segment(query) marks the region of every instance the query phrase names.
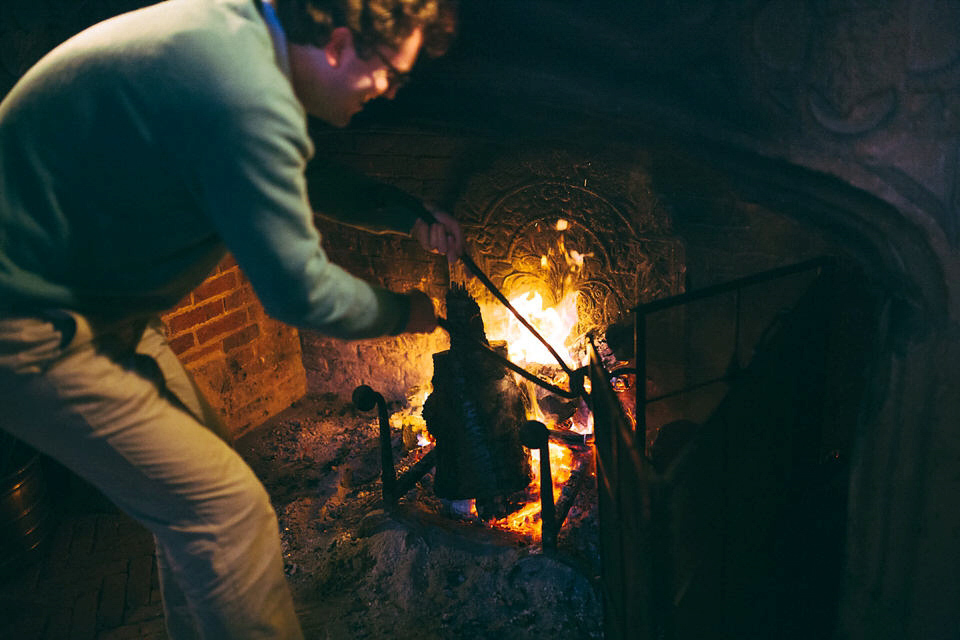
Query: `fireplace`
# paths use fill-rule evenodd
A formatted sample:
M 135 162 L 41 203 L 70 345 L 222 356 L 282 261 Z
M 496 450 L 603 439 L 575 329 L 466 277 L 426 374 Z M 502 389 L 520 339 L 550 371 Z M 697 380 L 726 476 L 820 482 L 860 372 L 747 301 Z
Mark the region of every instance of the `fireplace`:
M 794 312 L 811 286 L 806 270 L 791 281 L 792 265 L 832 252 L 840 259 L 842 252 L 823 234 L 788 223 L 780 212 L 739 200 L 734 189 L 716 185 L 717 174 L 703 164 L 662 151 L 617 154 L 608 147 L 589 151 L 533 143 L 522 148 L 495 142 L 448 138 L 445 143 L 454 149 L 488 144 L 483 170 L 469 175 L 454 209 L 477 244 L 470 249 L 480 267 L 508 297 L 533 291 L 555 303 L 562 300 L 565 285 L 580 292 L 574 335 L 586 356 L 592 335 L 603 338 L 606 375 L 594 374 L 589 403 L 599 446 L 611 447 L 608 439 L 622 426 L 600 390 L 613 379 L 630 390 L 645 389 L 651 398 L 677 392 L 677 382 L 696 386 L 730 374 L 735 361 L 746 371 L 757 343 L 770 331 L 782 313 Z M 599 495 L 598 564 L 585 572 L 602 594 L 607 608 L 606 637 L 631 637 L 624 629 L 639 628 L 629 612 L 671 610 L 675 585 L 648 592 L 656 562 L 674 563 L 712 557 L 726 548 L 715 542 L 673 550 L 673 542 L 659 542 L 660 550 L 643 543 L 628 554 L 630 531 L 641 541 L 647 530 L 624 527 L 647 508 L 670 511 L 651 494 L 649 506 L 638 497 L 647 489 L 635 467 L 618 465 L 622 477 L 612 477 L 599 449 L 596 469 L 591 460 L 582 491 L 595 505 Z M 832 371 L 842 379 L 825 381 L 821 370 L 813 377 L 830 390 L 830 414 L 803 438 L 771 444 L 756 436 L 753 450 L 767 462 L 798 459 L 782 489 L 808 501 L 829 482 L 843 484 L 849 451 L 851 416 L 860 396 L 863 342 L 852 343 L 848 336 L 834 343 L 851 345 L 841 358 L 831 346 Z M 721 469 L 709 453 L 717 443 L 703 434 L 682 433 L 686 425 L 709 423 L 733 386 L 706 386 L 685 394 L 683 406 L 669 395 L 650 405 L 650 428 L 641 428 L 639 456 L 657 460 L 658 473 L 666 473 L 670 458 L 683 456 L 689 439 L 709 442 L 694 448 L 710 462 L 686 463 L 699 471 L 690 479 L 674 469 L 681 490 L 708 477 L 707 468 L 716 471 L 714 489 L 732 468 L 749 475 L 744 463 Z M 615 372 L 623 368 L 636 370 L 639 357 L 633 351 L 635 310 L 717 287 L 779 266 L 790 272 L 770 285 L 746 287 L 743 297 L 709 296 L 678 311 L 663 312 L 650 323 L 660 331 L 648 340 L 650 357 L 643 359 L 644 373 L 630 376 Z M 677 225 L 661 193 L 655 192 L 666 166 L 683 168 L 671 179 L 689 181 L 682 187 L 687 198 L 697 188 L 698 206 L 723 209 L 726 225 L 714 220 L 708 232 L 722 236 L 729 252 L 718 255 L 705 246 L 709 240 L 696 224 Z M 424 519 L 423 492 L 417 481 L 434 470 L 437 461 L 427 456 L 407 460 L 400 456 L 390 462 L 392 488 L 384 492 L 383 503 L 398 505 L 403 516 Z M 523 335 L 497 333 L 510 315 L 464 268 L 456 267 L 431 290 L 446 315 L 453 313 L 444 301 L 448 292 L 462 284 L 478 300 L 489 338 L 510 342 Z M 428 388 L 433 366 L 410 388 L 391 393 L 391 382 L 372 377 L 369 371 L 349 374 L 353 348 L 347 345 L 345 359 L 336 365 L 323 364 L 342 371 L 338 380 L 323 391 L 344 394 L 340 379 L 352 376 L 379 391 L 398 409 L 416 389 Z M 683 611 L 668 619 L 642 619 L 649 637 L 697 637 L 689 630 L 668 625 L 685 614 L 705 622 L 711 619 L 700 610 L 691 615 L 689 600 L 682 600 Z M 514 537 L 511 543 L 549 550 L 557 534 L 560 556 L 571 551 L 565 538 L 582 534 L 560 530 L 532 538 Z M 812 589 L 821 588 L 827 603 L 817 619 L 832 625 L 830 606 L 836 606 L 839 575 L 827 572 Z M 407 153 L 416 154 L 417 143 L 436 150 L 436 138 L 427 134 L 422 142 L 404 132 L 377 131 L 375 145 L 391 139 L 402 140 Z M 309 371 L 314 354 L 335 358 L 335 343 L 304 333 L 304 362 Z M 334 259 L 358 259 L 351 230 L 343 240 L 328 225 L 328 239 L 335 253 L 338 245 L 352 248 Z M 395 357 L 380 343 L 382 360 L 402 368 L 410 345 L 397 339 Z M 587 257 L 573 278 L 559 248 Z M 764 518 L 782 525 L 782 502 L 772 501 L 763 508 Z M 843 531 L 833 530 L 821 546 L 838 554 L 843 542 Z M 738 487 L 740 499 L 748 501 L 765 481 L 758 478 L 752 490 L 746 477 Z M 756 569 L 767 580 L 771 572 L 786 571 L 783 563 Z M 451 345 L 424 343 L 423 350 L 434 356 Z M 866 329 L 870 318 L 848 318 L 848 325 Z M 824 500 L 822 511 L 837 519 L 835 502 Z M 681 514 L 702 523 L 704 516 L 695 509 Z M 457 531 L 457 526 L 430 519 L 430 525 Z M 656 526 L 668 530 L 675 524 L 659 516 Z M 751 430 L 745 427 L 734 441 L 741 444 Z M 763 553 L 788 553 L 782 548 L 763 548 Z M 548 511 L 550 502 L 541 500 L 534 508 Z M 637 405 L 635 401 L 617 404 L 629 411 Z M 456 520 L 457 514 L 438 508 L 437 512 Z M 726 603 L 734 616 L 733 605 L 743 606 L 732 598 Z M 815 304 L 825 304 L 821 285 Z M 762 243 L 766 253 L 758 256 L 755 248 Z M 694 588 L 686 597 L 704 597 Z M 706 591 L 710 588 L 692 580 L 694 586 Z M 853 269 L 844 257 L 844 273 Z M 739 576 L 744 584 L 757 576 Z M 615 575 L 612 565 L 627 570 Z M 780 436 L 797 435 L 788 428 Z M 848 294 L 850 303 L 863 300 Z M 706 500 L 702 494 L 688 500 Z M 470 539 L 476 528 L 463 534 Z M 549 522 L 544 516 L 537 528 Z M 411 267 L 400 265 L 400 274 Z
M 352 133 L 320 132 L 317 140 L 346 159 L 445 205 L 465 220 L 478 221 L 502 199 L 509 204 L 532 192 L 524 186 L 544 176 L 556 178 L 555 150 L 571 159 L 559 170 L 568 191 L 585 187 L 603 195 L 604 176 L 615 176 L 630 196 L 651 195 L 643 210 L 662 205 L 683 248 L 679 281 L 687 292 L 823 255 L 839 256 L 857 284 L 850 291 L 866 301 L 845 320 L 862 349 L 860 364 L 833 370 L 842 402 L 834 406 L 825 452 L 839 451 L 835 468 L 849 474 L 846 486 L 821 489 L 844 500 L 843 549 L 839 563 L 836 634 L 855 639 L 950 636 L 960 624 L 954 605 L 960 568 L 951 560 L 958 517 L 947 496 L 956 495 L 956 400 L 956 323 L 957 237 L 956 104 L 957 24 L 955 8 L 944 3 L 739 3 L 598 3 L 587 9 L 573 2 L 465 3 L 464 38 L 449 58 L 433 63 L 404 96 L 364 116 Z M 623 204 L 623 192 L 607 201 Z
M 787 522 L 817 538 L 816 547 L 798 547 L 798 537 L 781 537 L 763 551 L 771 562 L 740 573 L 735 579 L 770 586 L 764 620 L 751 619 L 737 598 L 727 601 L 730 629 L 782 624 L 809 614 L 792 632 L 830 632 L 858 624 L 848 602 L 858 597 L 856 583 L 849 555 L 864 538 L 862 503 L 851 501 L 868 471 L 859 457 L 865 445 L 863 427 L 880 418 L 878 387 L 904 345 L 895 342 L 921 326 L 911 324 L 920 316 L 936 317 L 943 305 L 923 292 L 938 279 L 936 261 L 911 226 L 875 197 L 799 166 L 763 158 L 729 145 L 713 143 L 670 145 L 651 133 L 649 147 L 607 140 L 600 144 L 507 133 L 505 138 L 448 128 L 396 126 L 386 121 L 349 133 L 317 131 L 327 149 L 346 148 L 340 158 L 444 203 L 457 214 L 477 242 L 476 260 L 500 287 L 548 288 L 555 278 L 538 271 L 540 251 L 529 249 L 531 238 L 547 236 L 557 219 L 572 220 L 573 235 L 591 239 L 581 251 L 600 257 L 585 289 L 584 313 L 598 328 L 617 324 L 637 305 L 702 289 L 821 256 L 832 256 L 841 267 L 842 313 L 831 331 L 842 351 L 828 351 L 829 394 L 817 430 L 776 452 L 790 459 L 791 479 L 779 487 L 800 505 L 793 513 L 767 513 L 767 526 L 785 527 Z M 662 585 L 656 593 L 636 575 L 618 609 L 625 616 L 643 605 L 676 617 L 644 619 L 647 637 L 696 637 L 696 631 L 675 622 L 703 595 Z M 434 270 L 424 285 L 439 303 L 450 285 L 463 281 L 480 301 L 490 302 L 481 286 L 459 267 L 448 274 Z M 916 270 L 907 277 L 877 235 L 876 224 L 909 246 Z M 684 368 L 664 354 L 647 376 L 652 398 L 666 390 L 656 384 L 685 374 Z M 710 415 L 701 411 L 695 419 L 672 412 L 668 425 L 683 445 L 683 431 L 704 423 Z M 315 352 L 330 358 L 332 345 L 317 336 L 303 335 L 304 357 L 309 372 Z M 719 538 L 704 540 L 693 556 L 660 558 L 664 562 L 694 561 L 700 554 L 725 553 Z M 734 324 L 728 302 L 706 327 L 729 335 Z M 366 243 L 345 230 L 348 240 L 333 240 L 334 258 L 348 261 L 358 253 L 337 252 L 336 245 L 355 247 Z M 402 363 L 411 345 L 405 344 L 396 357 L 379 350 L 378 363 Z M 415 382 L 393 392 L 392 399 L 402 401 L 409 388 L 426 384 L 430 368 Z M 599 552 L 608 559 L 623 539 L 602 539 Z M 632 619 L 607 620 L 607 636 L 617 638 L 617 630 Z M 825 552 L 816 562 L 800 567 L 811 548 Z M 336 383 L 322 390 L 339 394 L 357 385 Z M 447 347 L 442 343 L 423 346 L 422 353 L 433 354 Z M 710 363 L 722 374 L 730 359 Z M 619 589 L 604 594 L 609 607 Z M 610 251 L 603 246 L 606 238 L 616 238 Z M 379 262 L 373 272 L 382 273 L 388 265 Z M 644 504 L 637 498 L 632 503 L 640 513 Z M 755 339 L 768 325 L 753 328 Z M 350 372 L 351 355 L 340 371 Z M 652 447 L 657 431 L 646 432 Z M 810 531 L 820 517 L 824 528 Z M 754 312 L 756 298 L 744 308 Z

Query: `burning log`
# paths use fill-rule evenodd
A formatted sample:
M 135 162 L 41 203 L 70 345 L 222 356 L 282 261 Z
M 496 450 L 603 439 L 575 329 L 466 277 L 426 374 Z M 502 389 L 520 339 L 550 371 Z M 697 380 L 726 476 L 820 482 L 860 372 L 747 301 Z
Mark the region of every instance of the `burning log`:
M 561 491 L 561 494 L 555 505 L 556 528 L 559 530 L 562 526 L 580 490 L 584 477 L 588 472 L 590 451 L 575 454 L 573 460 L 573 467 L 568 478 Z
M 488 345 L 479 307 L 463 286 L 454 285 L 446 295 L 447 321 L 451 328 L 451 349 L 434 355 L 433 391 L 424 404 L 422 415 L 429 431 L 436 440 L 437 466 L 434 484 L 438 497 L 456 500 L 476 499 L 477 513 L 485 519 L 505 515 L 505 498 L 529 485 L 530 476 L 526 455 L 520 442 L 519 429 L 526 416 L 521 390 L 506 367 L 479 352 L 479 345 Z M 495 343 L 492 347 L 506 356 L 506 345 Z
M 532 420 L 524 423 L 521 429 L 521 439 L 526 448 L 539 450 L 540 473 L 541 540 L 544 550 L 556 551 L 559 532 L 580 489 L 590 453 L 589 449 L 582 445 L 572 448 L 573 456 L 573 465 L 567 480 L 563 485 L 558 500 L 554 501 L 553 473 L 551 469 L 549 442 L 557 436 L 558 432 L 547 428 L 543 423 Z
M 542 423 L 535 421 L 529 421 L 523 424 L 522 440 L 524 445 L 531 449 L 537 449 L 540 453 L 541 511 L 541 539 L 544 549 L 552 549 L 556 548 L 559 525 L 556 519 L 548 435 L 548 429 Z

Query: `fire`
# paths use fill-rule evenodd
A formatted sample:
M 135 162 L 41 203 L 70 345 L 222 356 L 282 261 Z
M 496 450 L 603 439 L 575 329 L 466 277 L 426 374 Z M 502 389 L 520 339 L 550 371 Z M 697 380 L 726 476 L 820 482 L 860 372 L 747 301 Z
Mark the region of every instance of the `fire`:
M 560 302 L 549 305 L 539 290 L 522 291 L 509 298 L 511 304 L 537 331 L 572 369 L 585 365 L 586 356 L 582 336 L 574 334 L 578 323 L 578 296 L 576 284 L 585 259 L 592 255 L 565 248 L 563 233 L 570 225 L 565 219 L 559 219 L 554 229 L 558 233 L 557 246 L 541 257 L 540 267 L 560 284 Z M 481 310 L 488 339 L 492 341 L 506 341 L 510 361 L 531 370 L 535 369 L 542 378 L 551 370 L 557 371 L 557 380 L 549 380 L 558 386 L 567 387 L 565 377 L 555 358 L 537 338 L 501 305 L 484 305 Z M 526 492 L 526 504 L 503 519 L 494 521 L 491 525 L 537 539 L 540 535 L 540 451 L 532 450 L 529 460 L 532 481 Z M 429 443 L 420 410 L 431 389 L 417 390 L 408 398 L 408 409 L 391 417 L 391 425 L 403 431 L 405 445 L 415 437 L 421 447 Z M 578 433 L 592 433 L 592 414 L 588 411 L 577 411 L 572 418 L 558 426 L 537 404 L 537 389 L 532 383 L 517 376 L 518 383 L 527 386 L 531 403 L 526 418 L 543 422 L 550 429 L 572 431 Z M 550 442 L 548 446 L 554 497 L 557 501 L 574 468 L 574 455 L 568 447 Z M 451 506 L 461 517 L 477 518 L 474 500 L 462 500 Z
M 565 249 L 562 233 L 558 240 L 557 252 L 563 257 L 563 262 L 553 261 L 546 255 L 541 256 L 541 269 L 561 268 L 565 271 L 562 282 L 565 292 L 558 304 L 548 307 L 539 291 L 526 291 L 510 297 L 510 303 L 534 327 L 570 367 L 577 368 L 583 364 L 584 355 L 578 356 L 572 349 L 581 338 L 573 334 L 578 322 L 578 294 L 574 286 L 587 254 Z M 555 358 L 539 340 L 528 331 L 512 314 L 507 314 L 506 320 L 486 327 L 488 338 L 506 341 L 510 360 L 522 366 L 533 365 L 557 365 Z M 540 451 L 533 450 L 529 459 L 533 480 L 528 490 L 530 500 L 525 506 L 493 524 L 499 527 L 535 537 L 539 537 Z M 569 448 L 550 442 L 548 447 L 555 503 L 559 498 L 562 488 L 569 478 L 574 464 L 573 454 Z M 520 383 L 528 386 L 532 403 L 527 418 L 542 421 L 550 429 L 559 428 L 539 409 L 533 384 L 518 377 Z M 592 433 L 592 415 L 586 411 L 587 417 L 584 423 L 565 424 L 564 428 L 580 433 Z M 484 317 L 503 317 L 498 311 L 487 308 L 482 310 Z M 562 232 L 568 228 L 568 222 L 562 219 L 557 221 L 556 231 Z
M 528 493 L 532 496 L 529 502 L 518 510 L 504 518 L 493 522 L 496 526 L 535 537 L 539 537 L 540 505 L 539 501 L 541 484 L 540 479 L 540 451 L 531 451 L 530 464 L 533 477 Z M 569 478 L 573 468 L 573 456 L 570 449 L 553 443 L 548 444 L 549 449 L 554 499 L 554 503 L 558 501 L 563 486 Z
M 561 356 L 569 366 L 576 367 L 582 364 L 568 346 L 574 329 L 578 321 L 577 293 L 573 291 L 566 294 L 558 305 L 545 307 L 543 296 L 538 292 L 530 291 L 511 297 L 510 302 Z M 539 340 L 512 315 L 508 314 L 506 319 L 486 327 L 487 338 L 506 341 L 509 360 L 522 366 L 539 365 L 558 365 L 554 357 Z M 540 452 L 532 449 L 529 460 L 532 480 L 527 490 L 526 504 L 504 518 L 491 522 L 494 526 L 538 539 L 540 531 Z M 573 469 L 574 460 L 571 450 L 567 447 L 550 442 L 548 446 L 555 503 Z M 553 430 L 560 427 L 541 410 L 537 402 L 534 384 L 517 376 L 518 383 L 527 386 L 532 404 L 526 418 L 541 421 Z M 592 433 L 592 415 L 583 423 L 564 424 L 562 428 L 580 433 Z M 456 507 L 468 516 L 477 516 L 472 500 Z M 484 317 L 503 317 L 497 309 L 486 307 L 481 310 Z M 557 380 L 558 386 L 564 386 L 563 380 Z M 582 265 L 582 254 L 576 254 L 580 259 Z
M 580 336 L 571 335 L 578 322 L 578 304 L 579 294 L 575 287 L 585 260 L 593 255 L 566 248 L 563 232 L 569 228 L 569 222 L 563 218 L 556 221 L 555 229 L 558 233 L 555 247 L 549 248 L 546 254 L 539 256 L 543 284 L 549 283 L 551 301 L 560 298 L 555 304 L 547 303 L 542 292 L 532 288 L 515 294 L 509 300 L 511 304 L 563 358 L 566 363 L 575 367 L 585 363 L 570 351 L 569 347 L 580 340 Z M 493 306 L 487 305 L 482 311 L 485 321 L 488 338 L 507 341 L 508 357 L 515 363 L 557 364 L 555 358 L 544 345 L 523 326 L 517 318 L 498 305 Z
M 578 293 L 574 291 L 566 294 L 559 305 L 545 308 L 545 303 L 540 293 L 535 291 L 522 294 L 510 299 L 511 303 L 523 317 L 527 319 L 568 364 L 574 361 L 574 357 L 565 346 L 568 338 L 577 321 L 577 305 Z M 493 338 L 507 340 L 509 360 L 518 363 L 556 364 L 556 361 L 544 345 L 531 334 L 514 316 L 510 315 L 500 332 L 488 330 L 488 336 L 498 332 L 503 335 Z
M 406 407 L 389 415 L 389 424 L 393 429 L 401 431 L 405 450 L 411 450 L 429 445 L 432 441 L 427 430 L 425 421 L 422 416 L 423 406 L 432 389 L 432 385 L 428 383 L 423 386 L 413 388 L 407 397 Z

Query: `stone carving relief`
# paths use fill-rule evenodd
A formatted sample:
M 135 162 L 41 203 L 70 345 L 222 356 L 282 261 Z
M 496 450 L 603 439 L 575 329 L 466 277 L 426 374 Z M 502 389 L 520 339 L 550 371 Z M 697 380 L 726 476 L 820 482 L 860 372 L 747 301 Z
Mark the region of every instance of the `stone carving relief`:
M 960 3 L 950 0 L 927 0 L 909 2 L 909 45 L 907 55 L 907 68 L 912 73 L 926 73 L 944 70 L 960 60 L 960 40 L 957 36 L 957 25 L 960 25 Z
M 637 180 L 637 171 L 614 170 L 605 173 L 595 189 L 592 179 L 605 170 L 592 163 L 580 164 L 563 154 L 547 153 L 535 162 L 516 165 L 513 177 L 522 179 L 508 188 L 497 188 L 505 176 L 494 171 L 474 179 L 472 193 L 468 193 L 458 214 L 470 239 L 472 256 L 479 266 L 508 297 L 536 290 L 550 306 L 560 301 L 568 291 L 579 291 L 580 318 L 591 318 L 595 327 L 604 327 L 618 319 L 640 302 L 681 292 L 684 271 L 682 242 L 670 234 L 669 215 L 656 205 L 651 194 L 629 214 L 615 199 L 625 204 L 624 195 Z M 456 269 L 453 278 L 467 283 L 469 291 L 479 300 L 493 301 L 480 282 L 469 278 L 462 266 Z M 582 269 L 571 270 L 568 260 L 572 251 L 583 256 Z M 558 230 L 559 220 L 565 221 L 565 228 Z
M 753 46 L 761 70 L 753 76 L 758 82 L 749 92 L 781 108 L 779 118 L 796 120 L 797 129 L 790 142 L 808 164 L 813 158 L 851 181 L 858 174 L 874 176 L 879 182 L 872 188 L 887 200 L 892 195 L 932 218 L 955 248 L 960 242 L 960 171 L 957 160 L 960 149 L 960 3 L 949 0 L 868 3 L 846 2 L 817 3 L 770 0 L 758 9 L 751 23 Z
M 957 158 L 960 138 L 960 3 L 955 0 L 704 0 L 588 3 L 532 3 L 515 0 L 498 4 L 513 7 L 511 30 L 535 35 L 529 57 L 538 64 L 537 48 L 545 43 L 551 47 L 550 78 L 561 77 L 568 82 L 540 82 L 543 69 L 536 67 L 516 79 L 497 76 L 496 86 L 517 82 L 516 92 L 532 91 L 538 100 L 558 85 L 557 95 L 589 115 L 575 126 L 590 127 L 590 118 L 600 110 L 617 122 L 634 120 L 657 131 L 667 129 L 689 132 L 836 177 L 889 203 L 929 233 L 939 233 L 954 247 L 960 246 L 960 193 Z M 586 39 L 604 43 L 595 54 L 566 45 Z M 503 61 L 524 68 L 522 57 Z M 589 78 L 576 75 L 589 68 Z M 476 58 L 471 70 L 485 61 Z M 506 38 L 506 30 L 491 33 Z

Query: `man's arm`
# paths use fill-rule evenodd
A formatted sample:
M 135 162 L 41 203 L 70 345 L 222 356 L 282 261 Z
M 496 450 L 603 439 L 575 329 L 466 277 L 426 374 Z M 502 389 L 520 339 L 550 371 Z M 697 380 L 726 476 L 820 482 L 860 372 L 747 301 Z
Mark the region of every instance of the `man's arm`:
M 463 235 L 460 226 L 452 216 L 423 202 L 410 194 L 392 185 L 381 182 L 352 169 L 326 161 L 314 159 L 308 166 L 306 172 L 307 189 L 311 206 L 315 214 L 332 219 L 340 223 L 375 233 L 393 233 L 408 234 L 419 242 L 425 250 L 446 255 L 452 264 L 463 254 Z
M 376 233 L 392 233 L 407 234 L 426 209 L 420 200 L 396 187 L 369 177 L 356 170 L 322 159 L 315 158 L 308 164 L 305 174 L 310 204 L 315 214 L 332 219 L 343 224 Z

